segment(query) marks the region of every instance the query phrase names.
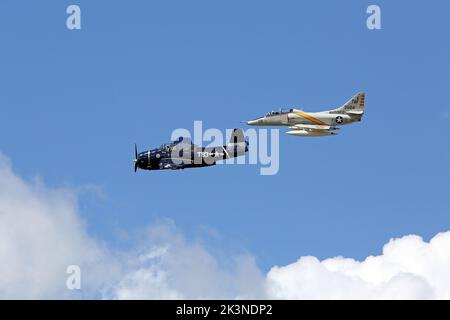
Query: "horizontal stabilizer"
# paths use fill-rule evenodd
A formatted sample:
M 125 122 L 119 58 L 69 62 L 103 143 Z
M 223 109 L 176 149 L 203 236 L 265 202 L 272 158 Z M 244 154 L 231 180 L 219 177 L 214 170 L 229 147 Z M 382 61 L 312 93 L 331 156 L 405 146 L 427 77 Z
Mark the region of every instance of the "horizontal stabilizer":
M 346 113 L 352 115 L 352 114 L 355 115 L 360 115 L 364 114 L 364 111 L 362 110 L 354 110 L 350 111 L 346 111 Z

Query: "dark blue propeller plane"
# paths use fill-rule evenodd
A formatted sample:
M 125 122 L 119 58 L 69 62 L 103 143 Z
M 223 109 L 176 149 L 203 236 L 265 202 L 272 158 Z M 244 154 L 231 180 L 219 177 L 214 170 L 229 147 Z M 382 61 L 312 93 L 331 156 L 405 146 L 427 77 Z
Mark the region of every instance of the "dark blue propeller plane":
M 248 141 L 244 141 L 244 134 L 242 129 L 234 129 L 230 141 L 227 145 L 214 147 L 200 147 L 192 143 L 189 138 L 185 138 L 181 137 L 177 140 L 171 143 L 162 145 L 158 148 L 139 153 L 135 144 L 135 153 L 134 168 L 136 173 L 138 168 L 145 170 L 181 169 L 203 167 L 215 165 L 217 161 L 237 157 L 245 154 L 248 150 Z

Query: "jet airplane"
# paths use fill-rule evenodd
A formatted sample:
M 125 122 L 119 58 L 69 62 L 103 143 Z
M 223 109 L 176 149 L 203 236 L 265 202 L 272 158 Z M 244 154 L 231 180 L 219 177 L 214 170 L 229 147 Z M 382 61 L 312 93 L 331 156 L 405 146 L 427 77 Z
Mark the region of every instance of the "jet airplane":
M 339 108 L 327 111 L 317 112 L 306 112 L 300 109 L 282 109 L 270 112 L 266 116 L 245 122 L 249 125 L 258 126 L 287 126 L 292 130 L 287 132 L 288 135 L 307 137 L 313 137 L 335 135 L 339 125 L 343 125 L 361 121 L 364 111 L 365 93 L 360 92 Z
M 248 150 L 248 141 L 244 141 L 244 134 L 242 129 L 234 129 L 230 141 L 227 145 L 214 147 L 200 147 L 192 143 L 189 138 L 180 137 L 175 141 L 171 143 L 162 145 L 158 148 L 139 153 L 135 144 L 135 154 L 134 167 L 135 173 L 138 169 L 148 170 L 179 169 L 203 167 L 215 165 L 217 161 L 237 157 L 245 154 Z

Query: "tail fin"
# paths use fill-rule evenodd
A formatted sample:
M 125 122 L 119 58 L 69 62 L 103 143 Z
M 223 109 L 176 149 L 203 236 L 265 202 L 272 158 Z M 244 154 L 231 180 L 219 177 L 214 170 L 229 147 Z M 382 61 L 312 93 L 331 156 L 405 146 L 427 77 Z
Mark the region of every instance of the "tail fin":
M 248 151 L 249 142 L 245 140 L 244 131 L 241 129 L 233 129 L 233 131 L 231 135 L 229 143 L 225 146 L 224 145 L 224 150 L 227 158 L 231 158 L 236 157 L 243 155 Z
M 244 133 L 242 129 L 233 129 L 233 131 L 231 135 L 229 143 L 232 144 L 236 144 L 243 143 L 245 142 Z
M 361 93 L 358 93 L 343 105 L 339 108 L 334 111 L 342 111 L 345 113 L 349 114 L 360 115 L 364 114 L 365 93 L 363 92 L 359 92 Z

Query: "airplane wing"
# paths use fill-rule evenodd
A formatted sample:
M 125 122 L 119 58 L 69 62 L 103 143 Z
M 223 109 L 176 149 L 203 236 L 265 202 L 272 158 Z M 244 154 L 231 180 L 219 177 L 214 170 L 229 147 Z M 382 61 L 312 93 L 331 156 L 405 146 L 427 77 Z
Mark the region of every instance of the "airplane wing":
M 167 159 L 162 159 L 159 163 L 160 170 L 161 169 L 170 169 L 174 170 L 183 168 L 183 165 L 177 164 L 172 161 L 172 159 L 166 158 Z M 185 160 L 183 159 L 177 159 L 180 160 Z
M 297 136 L 320 136 L 335 135 L 334 131 L 340 129 L 334 126 L 322 125 L 299 124 L 288 128 L 292 129 L 292 131 L 288 131 L 287 134 Z

